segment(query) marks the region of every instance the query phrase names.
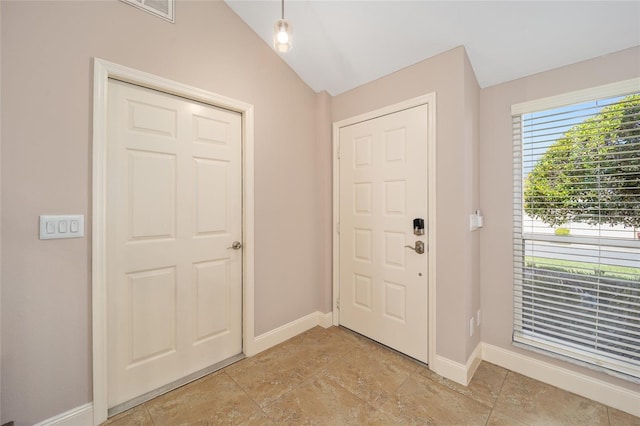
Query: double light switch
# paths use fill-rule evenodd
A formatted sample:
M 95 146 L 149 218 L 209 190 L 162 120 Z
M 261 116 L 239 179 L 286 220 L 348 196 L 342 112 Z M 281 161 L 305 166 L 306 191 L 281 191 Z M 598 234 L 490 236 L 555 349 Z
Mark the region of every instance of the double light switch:
M 74 238 L 84 237 L 84 215 L 40 215 L 40 239 L 51 239 Z

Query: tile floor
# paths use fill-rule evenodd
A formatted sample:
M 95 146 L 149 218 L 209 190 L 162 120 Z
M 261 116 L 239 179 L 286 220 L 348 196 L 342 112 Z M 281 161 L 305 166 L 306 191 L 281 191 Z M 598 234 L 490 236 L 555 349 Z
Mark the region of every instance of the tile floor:
M 441 425 L 640 425 L 638 418 L 485 362 L 481 364 L 469 386 L 465 387 L 436 375 L 423 365 L 341 328 L 332 327 L 328 329 L 317 327 L 266 351 L 243 360 L 112 418 L 104 424 L 110 426 L 133 425 L 382 425 L 400 424 Z

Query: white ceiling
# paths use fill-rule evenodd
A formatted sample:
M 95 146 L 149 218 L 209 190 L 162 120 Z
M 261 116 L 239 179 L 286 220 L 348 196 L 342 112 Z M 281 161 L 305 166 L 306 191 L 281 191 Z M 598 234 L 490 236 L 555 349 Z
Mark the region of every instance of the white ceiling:
M 458 46 L 465 45 L 481 88 L 640 45 L 640 1 L 407 1 L 351 1 L 285 0 L 285 17 L 293 26 L 293 50 L 280 56 L 316 92 L 326 90 L 333 96 Z M 272 45 L 273 25 L 282 12 L 280 0 L 224 0 L 267 44 Z

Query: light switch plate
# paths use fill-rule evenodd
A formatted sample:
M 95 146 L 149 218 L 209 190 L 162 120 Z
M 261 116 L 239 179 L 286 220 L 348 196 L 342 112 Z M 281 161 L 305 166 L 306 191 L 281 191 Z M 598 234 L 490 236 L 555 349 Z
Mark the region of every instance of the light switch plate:
M 84 237 L 84 215 L 40 215 L 40 240 L 49 239 L 78 238 Z
M 469 215 L 469 227 L 470 231 L 474 231 L 478 229 L 483 227 L 484 223 L 484 219 L 480 211 L 481 210 L 476 210 L 476 212 Z
M 478 219 L 477 221 L 478 216 L 474 213 L 469 215 L 469 229 L 470 231 L 474 231 L 478 229 Z

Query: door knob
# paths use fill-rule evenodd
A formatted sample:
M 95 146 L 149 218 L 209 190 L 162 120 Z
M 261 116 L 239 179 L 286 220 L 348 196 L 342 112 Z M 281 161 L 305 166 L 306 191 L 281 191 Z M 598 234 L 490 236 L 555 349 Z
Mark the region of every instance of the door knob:
M 234 241 L 231 247 L 227 247 L 227 249 L 240 250 L 238 249 L 242 248 L 242 243 L 241 243 L 238 241 Z
M 415 247 L 408 245 L 404 246 L 407 248 L 409 248 L 413 250 L 418 254 L 423 254 L 425 250 L 425 245 L 423 241 L 416 241 L 415 243 Z

